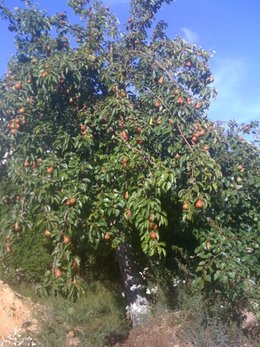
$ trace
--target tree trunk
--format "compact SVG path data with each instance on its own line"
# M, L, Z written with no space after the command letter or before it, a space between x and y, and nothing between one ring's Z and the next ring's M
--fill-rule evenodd
M117 247L116 252L117 258L119 265L120 270L124 285L127 303L127 312L132 322L133 326L137 326L141 324L145 320L146 320L150 313L150 306L148 301L145 295L145 290L142 276L141 275L138 270L138 267L133 255L132 248L131 244L123 243Z

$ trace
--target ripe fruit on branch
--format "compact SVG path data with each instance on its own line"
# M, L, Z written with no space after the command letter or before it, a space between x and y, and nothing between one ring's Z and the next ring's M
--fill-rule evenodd
M23 125L27 124L26 123L26 117L24 116L22 116L21 123Z
M46 238L50 238L51 236L51 232L47 229L45 229L44 234L44 235Z
M191 61L187 61L185 64L185 66L190 68L191 66L192 68L192 62Z
M34 160L31 165L31 168L34 169L36 168L36 162Z
M143 143L143 139L141 138L140 137L137 141L137 143L141 145Z
M178 97L177 102L178 105L182 105L184 103L184 99L182 97Z
M209 150L209 146L207 145L206 144L203 148L204 151L208 151Z
M133 20L130 16L130 18L128 18L128 22L129 24L133 22Z
M74 197L73 196L70 200L72 206L73 205L76 203L77 199Z
M78 37L76 41L77 43L81 43L82 42L81 38Z
M16 82L14 86L15 89L18 90L22 89L22 83L20 82Z
M192 100L189 96L186 100L187 105L188 104L191 104L192 102Z
M14 226L14 231L16 232L20 232L21 230L21 226L17 221Z
M154 231L153 230L150 234L150 238L153 240L156 240L157 238L157 233Z
M18 110L18 114L22 114L25 113L25 109L26 108L22 107Z
M23 165L25 167L30 167L30 163L27 161L25 161Z
M198 110L202 107L202 103L199 101L197 101L194 106L195 109Z
M196 143L197 141L197 137L195 136L192 137L192 142Z
M107 231L104 235L104 240L108 241L111 237L111 234L108 232Z
M54 173L53 172L53 167L48 167L47 169L47 173L50 174Z
M128 136L126 131L124 130L122 133L122 139L124 142L127 141Z
M11 120L9 124L9 129L16 129L16 128L17 122L16 124L15 120Z
M72 206L76 203L76 199L77 198L73 197L71 198L66 201L66 205L68 206Z
M114 94L117 90L117 88L114 84L111 88L111 90Z
M125 200L128 200L129 198L129 194L127 190L124 195Z
M69 104L73 104L74 103L74 99L72 98L73 97L69 98Z
M66 244L70 243L71 241L71 239L68 235L64 235L63 238L63 243Z
M207 85L208 84L214 82L214 77L213 76L209 76L206 80Z
M162 123L162 121L160 117L158 117L157 121L157 125L161 125Z
M42 78L44 78L48 76L48 72L47 71L43 71L41 74Z
M178 153L175 155L175 159L179 159L180 158L180 154Z
M62 277L62 272L60 268L55 268L54 271L54 275L57 279L58 278Z
M155 104L154 104L156 108L159 108L161 104L160 105L160 101L156 100L158 101L155 101Z
M199 135L200 136L204 136L205 134L205 129L201 129L203 130L200 130Z
M125 169L127 165L127 159L125 158L123 158L122 161L123 168Z
M198 209L202 209L204 205L204 203L202 199L198 199L195 204L195 207Z
M158 81L158 84L162 85L164 83L164 79L163 76L161 76Z
M139 135L140 134L142 130L141 127L137 127L136 131Z
M174 120L173 119L169 119L168 121L169 125L173 125L174 124Z
M132 217L132 213L130 209L128 210L127 210L125 215L127 219L128 218L131 218Z
M154 227L153 221L152 223L150 220L149 224L149 228L151 231Z
M186 202L185 202L182 207L182 209L186 211L187 210L189 209L189 204Z

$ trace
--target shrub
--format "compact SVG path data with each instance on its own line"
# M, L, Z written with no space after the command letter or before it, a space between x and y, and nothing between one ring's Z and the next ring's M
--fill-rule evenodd
M46 269L50 268L52 260L50 255L51 251L49 245L44 238L42 234L33 230L28 230L27 232L23 233L17 238L16 237L12 245L12 252L6 255L3 261L2 266L3 270L5 269L3 274L4 278L7 282L25 281L27 282L42 283Z

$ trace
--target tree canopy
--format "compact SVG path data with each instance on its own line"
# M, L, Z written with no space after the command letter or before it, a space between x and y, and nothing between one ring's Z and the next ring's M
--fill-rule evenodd
M15 33L17 53L9 63L9 70L0 80L0 147L2 176L1 185L12 189L1 193L1 207L5 208L5 214L1 217L2 259L13 257L12 243L30 229L48 239L53 260L46 272L45 288L71 295L78 289L80 282L80 265L82 250L106 248L116 250L126 243L154 259L175 258L177 245L188 251L193 257L193 284L201 289L210 283L225 290L234 300L257 289L257 258L259 223L259 152L258 147L241 137L241 133L249 133L257 128L257 121L241 126L233 122L223 126L210 120L206 114L216 93L212 85L214 79L209 68L210 52L187 42L179 37L172 39L166 35L167 24L161 21L155 24L155 15L165 0L131 0L131 13L123 33L119 31L117 19L101 1L71 0L69 4L81 20L76 24L70 23L65 12L50 16L27 1L27 7L9 10L4 4L0 5L1 17L9 21L9 29Z

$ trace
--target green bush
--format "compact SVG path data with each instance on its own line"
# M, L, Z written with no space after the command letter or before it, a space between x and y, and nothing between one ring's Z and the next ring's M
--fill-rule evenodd
M187 342L193 343L194 346L205 347L231 347L244 346L243 342L249 342L243 334L242 330L238 327L236 317L233 310L233 306L219 293L215 293L211 292L210 296L206 296L197 291L188 290L187 287L180 286L178 290L178 299L180 311L181 330L180 334L183 339Z
M12 244L12 252L5 256L2 265L4 271L3 274L3 279L10 283L10 282L23 281L30 282L39 283L43 280L45 271L51 266L51 255L50 257L51 250L48 243L44 238L42 234L34 231L36 230L27 230L26 232L22 232L19 238L15 238Z

